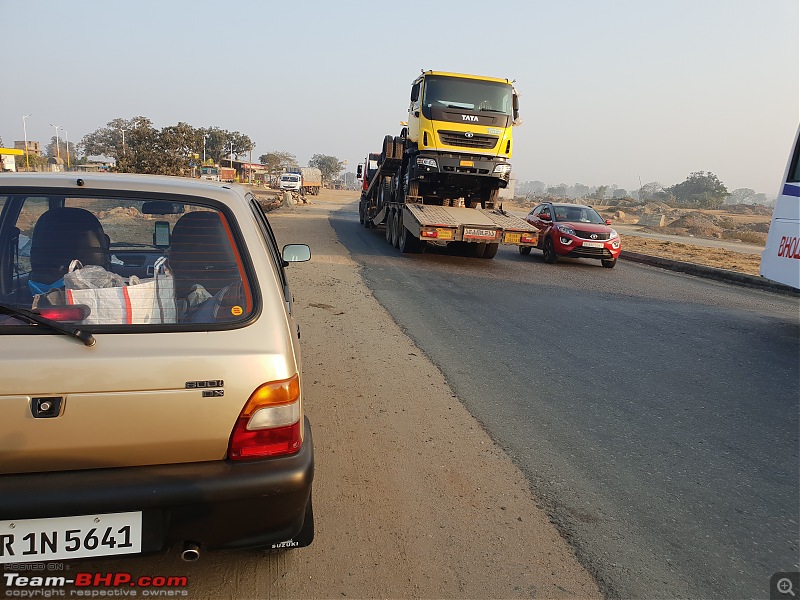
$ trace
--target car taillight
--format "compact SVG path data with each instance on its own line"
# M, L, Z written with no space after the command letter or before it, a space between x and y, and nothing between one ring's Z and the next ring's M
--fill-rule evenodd
M230 438L228 453L228 458L232 460L243 460L254 458L293 454L300 449L302 442L299 374L288 379L266 383L258 387L253 393L239 415Z

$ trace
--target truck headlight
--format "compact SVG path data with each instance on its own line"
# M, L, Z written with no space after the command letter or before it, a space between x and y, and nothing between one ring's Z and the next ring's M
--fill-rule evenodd
M418 157L415 162L419 165L433 168L437 168L437 163L435 159L431 158Z
M511 172L512 167L510 164L504 163L503 164L499 164L494 167L494 173L507 174Z

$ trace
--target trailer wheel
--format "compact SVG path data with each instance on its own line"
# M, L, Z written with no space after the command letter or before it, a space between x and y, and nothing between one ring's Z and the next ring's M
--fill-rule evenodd
M499 243L487 243L485 250L481 258L487 259L491 259L495 257L499 248Z
M402 253L415 253L420 252L423 243L406 228L405 226L401 225L401 229L399 237L399 248Z
M519 246L519 253L522 255L529 255L531 252L532 247L530 246Z
M386 225L385 232L385 238L387 243L392 244L392 231L394 219L393 216L393 211L387 211L387 213L385 221Z

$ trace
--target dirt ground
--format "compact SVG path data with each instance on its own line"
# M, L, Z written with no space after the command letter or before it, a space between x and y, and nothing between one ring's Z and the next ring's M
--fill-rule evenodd
M739 272L751 275L758 276L760 267L761 258L760 254L748 254L736 252L731 252L721 248L712 248L679 242L663 241L635 236L623 236L622 243L623 252L626 250L654 256Z
M258 597L311 597L456 598L599 598L603 595L531 494L524 476L495 444L454 395L438 369L430 363L362 283L357 265L338 241L328 221L329 213L358 198L355 192L327 190L308 205L277 209L268 215L280 244L304 241L312 247L312 261L287 268L301 327L306 410L313 425L316 460L314 491L317 537L311 547L288 553L272 566L274 582ZM248 597L256 583L235 579L226 584L224 597Z

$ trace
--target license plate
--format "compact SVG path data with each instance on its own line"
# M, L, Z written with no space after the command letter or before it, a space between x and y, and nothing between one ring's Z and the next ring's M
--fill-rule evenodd
M468 160L460 160L460 166L467 167L474 167L474 161Z
M465 228L464 233L464 238L495 238L495 230L478 229L470 228Z
M586 247L597 248L603 248L604 244L601 242L586 242L586 241L582 243L582 246Z
M142 512L126 512L65 517L0 521L0 563L14 563L137 553L141 552Z
M504 242L511 244L518 244L521 239L521 233L504 233Z
M447 229L437 228L437 239L442 240L450 240L453 238L453 234L452 230Z

